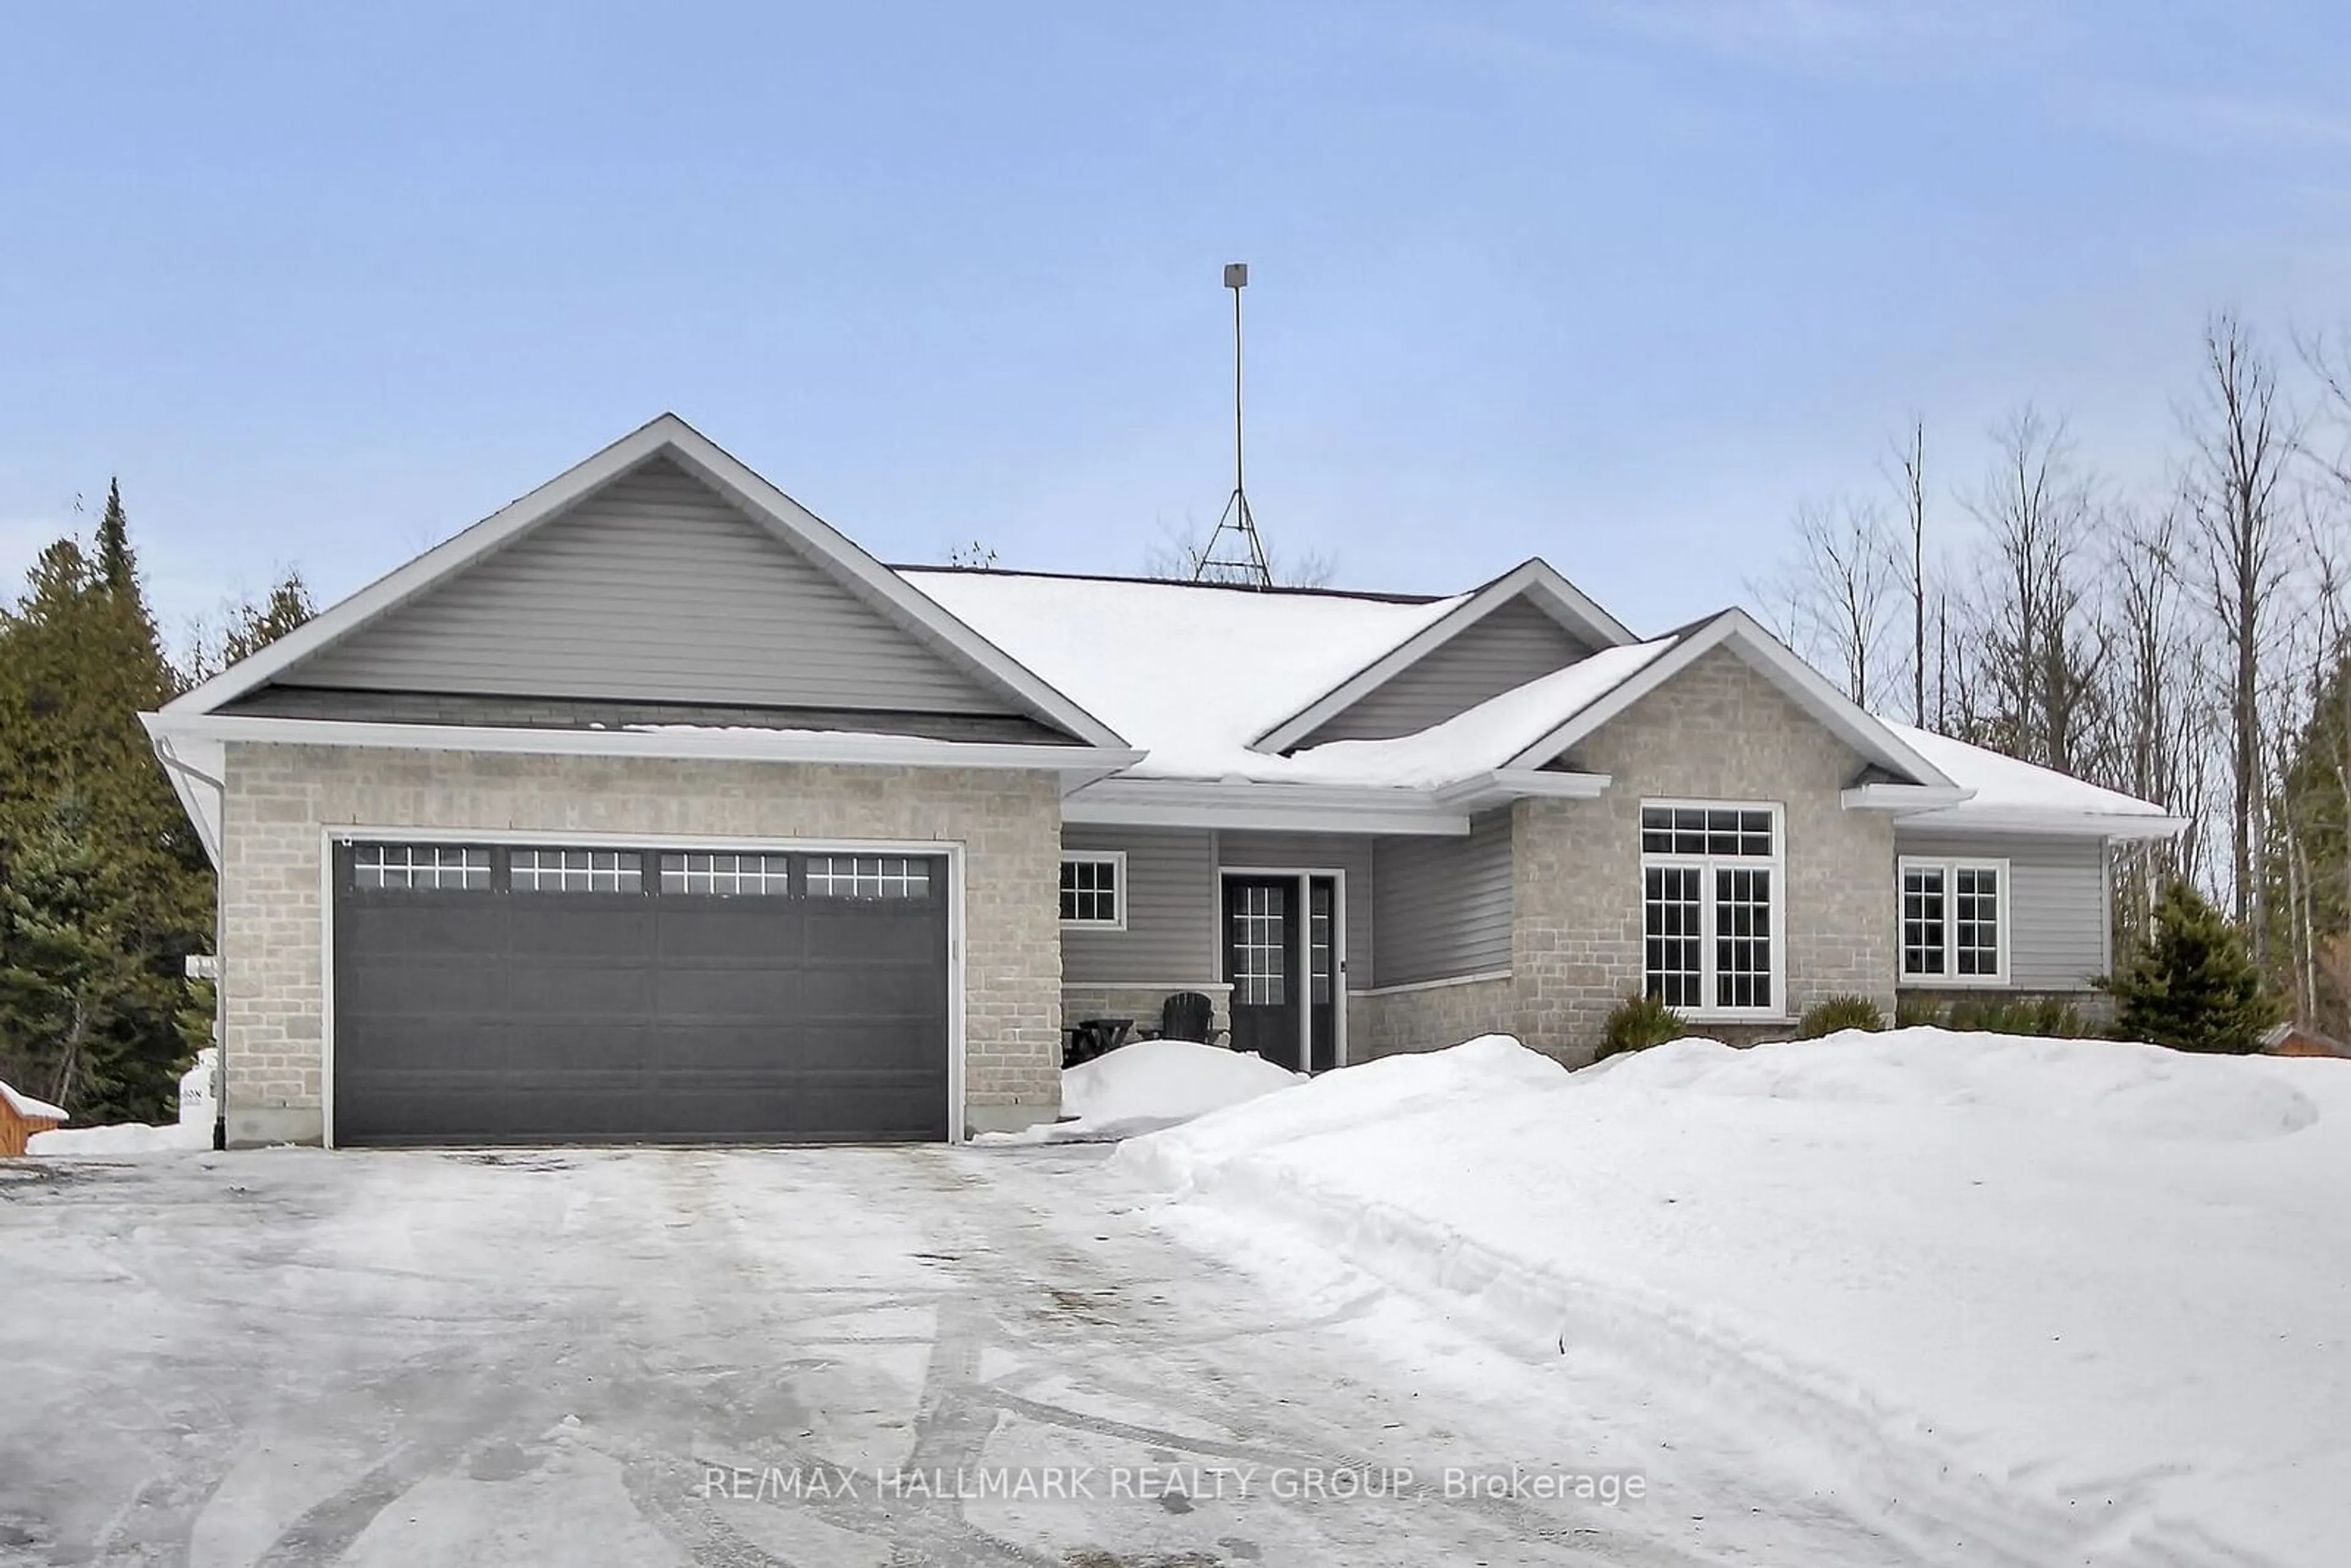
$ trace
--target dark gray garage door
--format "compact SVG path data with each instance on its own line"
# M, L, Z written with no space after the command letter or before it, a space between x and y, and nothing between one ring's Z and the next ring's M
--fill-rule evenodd
M334 967L333 1114L340 1145L619 1141L862 1141L944 1139L948 1124L947 864L944 857L356 843L338 848Z

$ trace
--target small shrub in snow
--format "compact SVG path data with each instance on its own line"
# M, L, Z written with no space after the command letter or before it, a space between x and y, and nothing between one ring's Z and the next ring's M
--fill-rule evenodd
M2281 1009L2266 989L2237 932L2214 907L2184 882L2172 883L2156 906L2154 937L2144 950L2102 984L2118 1001L2115 1034L2184 1051L2242 1054L2259 1050L2262 1034L2280 1019Z
M1635 1051L1685 1036L1687 1027L1682 1017L1656 997L1638 995L1629 997L1613 1010L1606 1022L1604 1041L1594 1060L1602 1060L1629 1051Z
M1806 1010L1800 1020L1799 1037L1813 1040L1846 1030L1882 1030L1886 1026L1883 1011L1873 999L1858 995L1842 995L1824 999Z
M1902 1029L1923 1027L1939 1027L1945 1025L1945 1008L1938 1001L1907 993L1897 996L1896 1014L1896 1028Z
M2082 1039L2088 1032L2077 1008L2058 997L1968 998L1951 1005L1946 1027L1955 1030L2048 1038Z

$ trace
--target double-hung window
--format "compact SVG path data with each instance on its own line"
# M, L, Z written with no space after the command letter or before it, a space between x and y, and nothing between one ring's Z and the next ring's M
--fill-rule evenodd
M1105 930L1123 930L1125 923L1125 856L1123 852L1065 852L1060 867L1060 918L1062 925Z
M1903 856L1898 862L1901 980L1908 985L2004 985L2008 977L2008 865L2005 861Z
M1779 1018L1784 1013L1784 944L1782 932L1783 846L1782 815L1777 806L1758 803L1645 802L1641 812L1645 991L1677 1010L1699 1018Z

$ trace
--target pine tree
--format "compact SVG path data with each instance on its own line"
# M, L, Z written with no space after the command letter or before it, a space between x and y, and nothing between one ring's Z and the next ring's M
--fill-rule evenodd
M110 479L107 501L95 538L98 579L109 593L120 601L130 601L140 594L135 559L129 541L127 516L121 501L119 479Z
M2237 931L2221 914L2182 880L2168 885L2155 909L2155 931L2147 947L2103 984L2117 1001L2116 1035L2190 1051L2248 1053L2259 1049L2262 1035L2282 1014Z
M0 1054L56 1063L94 1101L68 1106L78 1113L152 1120L170 1114L178 1076L193 1050L179 1026L184 956L209 946L213 895L210 869L138 719L178 690L178 677L163 656L143 594L119 489L112 491L91 552L65 538L42 552L15 608L0 611L0 890L13 914L0 925L0 968L13 976ZM107 1006L61 1011L35 1003L37 996L114 997ZM103 900L65 868L86 857L103 872ZM88 920L74 941L56 926L59 920ZM117 977L102 985L88 977L102 971ZM111 954L116 967L99 966L99 953Z
M158 1114L150 1046L158 1017L170 1018L179 1005L178 986L147 961L134 936L141 920L134 890L96 848L81 802L68 797L19 850L7 886L0 888L0 1075L69 1109L81 1120L152 1119ZM176 1068L176 1051L160 1066Z

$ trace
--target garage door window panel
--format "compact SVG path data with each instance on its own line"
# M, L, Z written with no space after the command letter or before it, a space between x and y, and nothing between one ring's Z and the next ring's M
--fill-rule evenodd
M350 846L350 886L361 892L489 892L492 884L492 852L485 847L361 843Z
M509 889L516 894L636 894L643 891L642 856L638 852L576 849L526 849L510 852Z
M926 899L930 893L930 862L911 857L814 855L808 858L806 879L810 897L865 900Z

